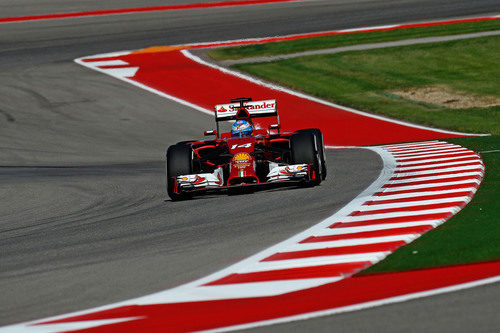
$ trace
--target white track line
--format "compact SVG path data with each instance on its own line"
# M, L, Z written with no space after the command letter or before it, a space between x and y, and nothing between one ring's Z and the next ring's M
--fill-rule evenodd
M440 223L441 219L436 219L434 220L417 221L409 222L392 223L382 224L377 224L371 225L350 227L334 228L326 228L315 233L310 236L328 236L332 235L355 234L361 232L383 230L418 226L429 225L435 227Z
M462 161L458 161L446 163L440 163L424 165L416 166L406 166L408 167L400 166L397 171L399 173L405 172L408 170L419 170L424 169L437 168L445 166L451 167L455 165L468 164L477 163L477 165L481 165L484 166L481 159L477 156L474 156L469 159Z
M336 282L342 279L342 277L329 277L327 278L316 278L304 279L282 280L255 282L201 286L197 286L195 290L187 285L167 290L158 294L143 298L136 299L134 304L141 305L166 304L188 302L195 302L215 300L221 300L275 296L300 290L312 288L326 284Z
M478 176L482 174L482 171L473 171L469 172L465 172L443 175L431 176L420 175L416 175L406 179L396 179L391 181L391 184L399 184L410 183L418 181L424 181L433 180L446 179L460 177L464 177L471 176L471 178L474 176Z
M475 157L479 158L478 154L471 152L472 153L465 154L461 156L447 157L437 158L433 158L415 161L397 161L399 166L403 167L407 167L416 164L427 164L434 163L438 164L439 162L452 161L459 159L467 158L471 158Z
M469 191L475 192L478 187L474 186L472 187L467 187L455 189L444 190L430 191L414 192L398 194L383 195L379 196L375 196L371 199L376 203L378 201L384 201L389 200L400 199L413 198L418 199L418 197L433 195L451 194Z
M453 151L437 152L427 153L415 155L407 156L395 156L397 161L402 161L420 158L429 157L436 157L445 155L446 156L452 155L463 154L469 152L471 152L467 149L454 149Z
M348 246L362 245L382 243L384 242L401 241L409 242L416 237L412 234L404 234L406 235L384 236L380 237L360 238L322 242L300 243L295 244L295 246L290 246L286 251L300 251L316 249L332 248Z
M432 204L436 204L454 202L466 202L469 198L469 196L461 196L453 197L452 196L445 198L441 199L421 200L408 201L395 203L381 204L377 204L365 205L360 208L359 211L364 212L375 211L385 209L396 208L411 207L428 205Z
M447 213L455 211L458 208L454 206L454 207L441 208L435 209L430 209L415 211L408 211L396 212L373 214L367 215L353 216L349 216L342 219L338 222L348 223L359 222L369 222L369 221L386 219L400 217L405 217L425 215L432 214L436 214Z
M473 183L480 184L480 180L476 179L467 179L469 180L455 181L447 182L433 183L417 185L401 186L392 187L388 187L384 189L384 192L395 192L405 190L413 190L427 188L432 191L432 188L445 186L458 185Z
M424 144L414 145L407 147L383 148L394 154L403 153L414 153L416 152L429 150L436 149L434 150L443 149L455 148L458 146L453 144L447 143L439 143L437 144Z
M128 65L128 63L122 60L107 60L103 61L98 61L92 62L92 65L100 68L106 66L119 66Z
M473 170L484 171L484 167L482 164L473 165L458 167L444 168L442 169L426 170L414 172L402 173L398 173L394 178L396 179L404 177L415 176L422 176L440 174L438 173L452 172L457 173L471 171Z
M436 153L454 152L461 151L468 151L468 149L467 148L457 147L449 147L445 148L427 150L419 150L415 152L395 153L391 153L397 158L404 157L408 157L410 156L415 157L427 154Z
M429 140L427 141L421 141L405 143L406 142L400 143L399 143L383 145L383 149L391 149L408 148L412 148L421 146L440 145L446 144L450 144L451 143L441 141L439 140Z
M391 253L388 250L383 252L372 252L356 254L335 255L327 256L319 256L304 258L268 261L256 263L242 268L236 272L238 273L258 272L285 269L307 267L322 265L339 264L343 263L362 262L364 261L371 262L377 261Z

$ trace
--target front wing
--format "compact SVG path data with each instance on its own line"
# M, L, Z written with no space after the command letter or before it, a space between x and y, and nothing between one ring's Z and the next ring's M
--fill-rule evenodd
M307 164L285 165L279 165L275 163L270 163L270 172L268 173L266 182L242 184L227 186L225 184L222 167L218 168L212 173L203 173L177 176L175 190L177 193L206 192L211 192L231 189L245 187L261 187L275 185L294 184L312 180L317 176L311 170L313 169Z

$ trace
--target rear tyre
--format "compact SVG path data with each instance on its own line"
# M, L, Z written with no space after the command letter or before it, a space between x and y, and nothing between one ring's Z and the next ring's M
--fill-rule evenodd
M316 177L312 180L306 183L309 185L318 185L322 182L320 161L319 152L316 147L316 142L314 134L310 132L300 132L291 136L290 140L291 158L293 164L308 164L312 165L312 170Z
M325 180L327 175L327 167L325 157L325 152L323 135L320 129L314 128L309 128L311 129L306 129L298 130L297 133L302 132L309 132L313 134L315 136L316 140L316 144L317 150L319 154L319 159L321 167L321 176L322 180Z
M193 151L190 146L183 144L177 144L169 147L166 154L166 165L167 187L168 194L173 201L177 201L190 199L192 195L185 193L176 193L175 188L176 184L175 177L182 175L193 174Z

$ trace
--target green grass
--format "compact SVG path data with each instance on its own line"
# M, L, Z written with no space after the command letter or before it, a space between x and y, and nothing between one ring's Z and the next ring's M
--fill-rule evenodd
M470 33L474 32L496 30L500 29L500 20L485 21L433 26L429 27L421 27L364 33L353 33L338 35L334 35L312 38L307 38L288 41L249 45L237 47L219 48L210 51L209 55L216 60L237 59L248 57L272 55L291 53L328 48L361 44L391 41L413 38Z
M486 152L493 150L500 150L500 136L452 139L448 141L467 147L477 152L485 152L481 154L486 167L485 177L478 191L471 202L454 217L434 230L427 233L408 245L404 246L379 263L365 270L363 274L379 272L399 271L436 266L440 266L494 260L500 258L500 225L499 221L500 211L500 152Z
M339 104L374 113L429 126L465 132L500 134L500 107L452 109L430 105L392 96L387 92L405 88L441 85L459 92L475 95L500 96L500 36L464 40L343 53L339 54L311 56L264 63L240 64L236 68L262 78Z

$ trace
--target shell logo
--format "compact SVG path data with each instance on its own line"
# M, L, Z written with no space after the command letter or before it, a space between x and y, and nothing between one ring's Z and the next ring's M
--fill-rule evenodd
M242 123L244 124L240 124L236 126L236 130L242 130L247 128L251 126L250 125L249 123Z
M233 158L234 161L237 162L245 162L250 160L251 158L249 154L247 153L237 153Z

